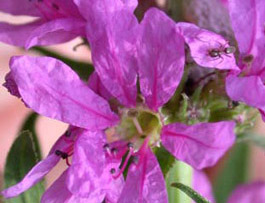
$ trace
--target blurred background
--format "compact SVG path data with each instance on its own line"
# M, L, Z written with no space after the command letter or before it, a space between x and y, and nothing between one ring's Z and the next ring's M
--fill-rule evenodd
M14 140L18 134L19 130L25 119L30 113L29 109L25 107L23 103L17 98L9 94L9 92L2 86L0 86L0 151L1 149L0 158L0 188L3 188L3 174L6 158L9 150ZM45 157L48 153L50 148L57 139L66 129L67 125L55 120L49 119L50 118L39 117L37 123L37 132L41 147L42 156ZM256 180L265 180L265 152L260 148L253 145L249 145L249 160L248 164L249 174L249 180L253 181ZM48 47L49 49L71 58L87 62L91 61L90 52L86 46L81 46L74 52L73 47L83 41L80 39L75 39L68 43L55 46ZM21 49L0 43L0 83L3 84L5 76L9 71L9 67L8 63L11 56L18 55L28 54L37 55L33 51L29 52L26 52ZM5 21L15 23L23 23L31 20L29 17L15 17L4 13L0 13L0 21ZM223 167L226 160L229 155L229 152L214 168L207 169L207 173L210 178L214 182L217 174ZM48 186L57 177L66 166L65 162L61 162L58 167L51 172L47 177ZM265 135L265 123L259 117L253 128L253 131L261 135ZM151 4L145 4L146 9ZM163 6L163 1L158 4ZM189 16L188 18L192 18L194 16ZM152 5L155 3L150 1Z

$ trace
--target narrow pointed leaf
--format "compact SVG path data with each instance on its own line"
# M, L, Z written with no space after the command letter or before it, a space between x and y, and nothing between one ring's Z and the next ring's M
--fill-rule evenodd
M177 182L178 183L172 183L171 186L174 187L175 187L179 189L185 193L192 199L197 203L211 203L203 197L198 193L191 188L181 183Z

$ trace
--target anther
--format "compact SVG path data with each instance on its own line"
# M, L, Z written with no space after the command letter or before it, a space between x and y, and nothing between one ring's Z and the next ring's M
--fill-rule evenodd
M107 144L104 144L103 148L105 149L105 150L110 148L109 144L105 143Z
M138 95L137 96L136 100L138 104L144 104L145 102L145 98L141 95L140 94Z
M112 154L116 155L118 151L118 149L116 148L112 148L111 151Z
M138 156L134 156L132 157L132 161L134 164L138 164L139 160L139 157Z
M133 143L129 142L127 145L128 148L133 148Z
M68 154L59 150L56 150L55 153L56 155L62 157L60 158L64 159L68 158Z
M70 137L71 135L71 133L68 129L65 133L65 137Z
M140 136L140 138L144 139L148 136L144 134Z
M129 151L122 166L121 167L121 168L117 174L112 176L114 177L112 178L117 179L119 176L120 178L120 176L124 171L127 165L129 160L133 153L133 148L129 148Z
M111 168L110 173L113 174L116 172L115 168Z
M253 61L254 57L254 56L250 54L251 55L248 55L244 57L243 58L243 62L247 63L251 63Z
M59 6L57 4L53 3L52 2L52 7L57 10L59 10Z
M131 117L137 117L138 115L138 111L135 109L130 109L127 113L128 116Z
M235 107L239 105L239 102L237 101L232 101L232 105Z

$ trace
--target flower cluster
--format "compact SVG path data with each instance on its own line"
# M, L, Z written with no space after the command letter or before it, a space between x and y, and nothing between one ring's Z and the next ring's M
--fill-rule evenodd
M184 123L176 119L170 119L163 109L171 100L184 77L190 57L198 66L221 71L226 74L226 92L233 101L240 101L257 108L264 115L265 107L263 78L265 65L265 0L248 0L244 1L232 0L228 3L231 22L240 52L237 63L235 57L236 49L222 36L214 32L201 28L194 24L183 22L176 23L162 11L156 8L149 8L141 21L133 14L138 4L137 0L26 0L18 7L18 0L10 0L0 2L0 10L15 15L27 15L37 17L35 21L22 25L0 24L0 40L6 43L27 48L35 46L48 45L65 42L77 37L85 37L88 41L95 70L85 82L67 65L57 59L49 57L15 56L10 60L10 69L4 85L10 93L22 99L25 105L41 115L62 121L69 124L69 128L57 141L46 158L33 167L27 175L17 184L0 192L6 198L15 197L28 189L41 180L61 159L65 159L68 167L46 192L42 196L42 202L169 202L163 173L156 157L156 149L164 148L177 159L186 163L198 170L214 165L235 142L235 132L236 122L232 119L214 121L210 120Z

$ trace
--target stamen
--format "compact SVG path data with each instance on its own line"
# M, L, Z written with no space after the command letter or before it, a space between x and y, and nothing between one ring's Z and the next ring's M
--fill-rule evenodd
M125 160L118 174L113 176L114 179L117 179L122 174L125 169L128 162L133 153L133 148L129 148L129 150L128 155L127 155Z
M133 143L129 142L127 145L128 148L133 148Z
M65 133L66 138L67 137L70 137L71 135L71 133L68 129Z
M59 10L59 6L57 4L53 3L52 2L52 6L55 10Z
M66 157L66 163L68 166L72 166L71 165L69 161L69 159L70 158Z
M66 153L59 150L56 150L55 153L56 155L62 157L60 158L64 159L68 158L69 155Z
M128 116L131 117L137 117L138 115L138 111L135 109L130 109L127 113Z
M114 174L116 172L115 168L112 168L110 171L111 174Z
M139 134L143 134L143 131L136 117L133 117L132 119L135 126Z
M109 144L105 144L103 147L103 148L110 157L111 155L111 153Z
M111 151L111 155L112 153L115 157L117 155L118 149L116 148L112 148Z
M132 161L134 164L138 164L139 160L139 157L137 156L133 156L132 159L133 157Z

